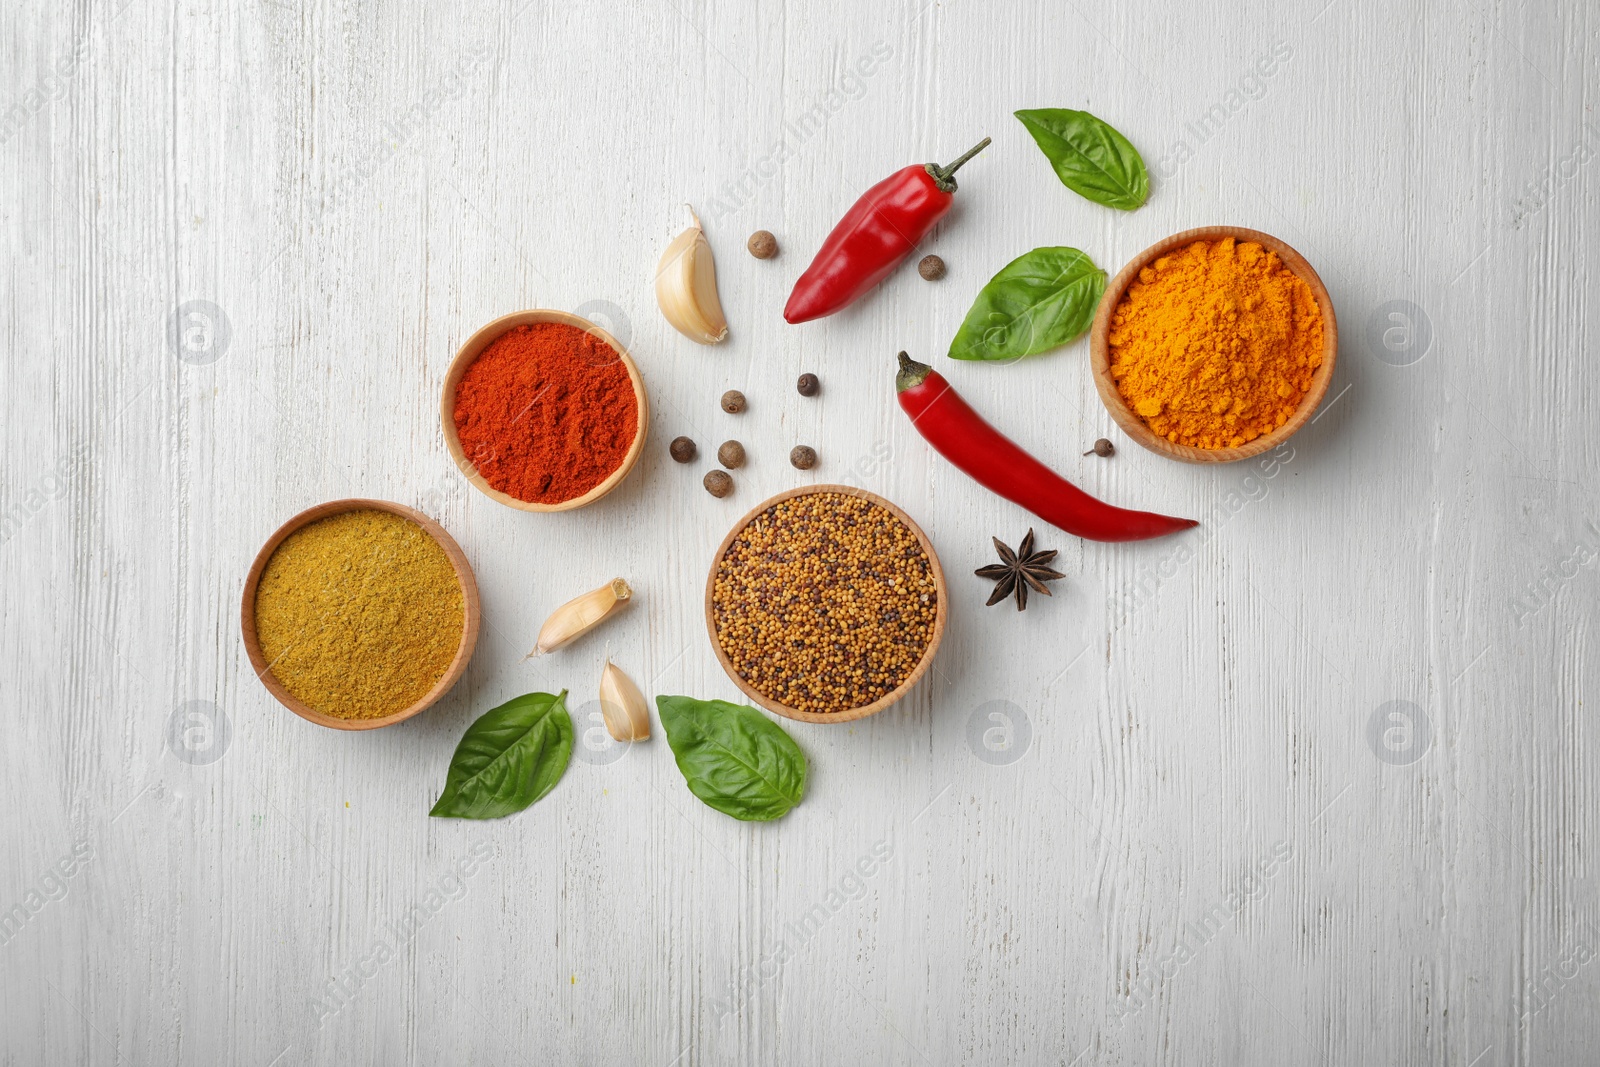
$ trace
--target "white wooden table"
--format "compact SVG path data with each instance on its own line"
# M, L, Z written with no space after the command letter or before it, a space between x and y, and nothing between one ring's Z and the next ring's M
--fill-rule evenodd
M578 1063L1577 1064L1594 1059L1600 918L1596 895L1597 455L1592 243L1600 227L1595 12L1581 3L1396 5L1367 0L1248 5L718 3L413 5L30 2L4 9L0 322L4 332L0 688L6 731L0 775L0 1064ZM700 601L711 550L737 516L769 494L811 479L866 486L903 506L930 532L952 581L952 620L935 673L891 711L849 727L790 726L814 768L805 802L780 823L739 824L688 795L662 736L625 754L603 747L593 698L605 648L652 692L735 698L707 645ZM1302 250L1333 292L1344 343L1323 415L1273 461L1199 470L1157 458L1115 434L1089 378L1086 342L1012 366L955 365L942 354L982 281L1031 246L1069 243L1112 271L1168 232L1219 221L1270 230ZM440 706L403 726L355 736L315 728L276 705L252 675L238 637L239 587L260 542L294 511L348 495L390 498L435 514L465 546L483 591L487 627L468 675ZM624 487L596 507L558 517L518 514L476 494L449 464L436 417L440 381L458 342L494 315L539 305L588 313L631 345L655 403L649 452ZM1114 502L1204 519L1183 541L1090 545L1033 522L1069 577L1025 613L983 606L991 534L1015 544L1032 520L934 457L892 401L893 354L901 348L937 365L976 406L1078 483ZM928 243L951 267L936 285L905 269L846 314L794 328L779 316L790 284L856 194L904 164L949 159L986 134L995 144L962 171L957 210ZM482 825L428 819L455 742L474 716L513 695L570 688L581 748L556 792L520 816ZM1151 163L1154 193L1136 214L1101 209L1064 189L1011 111L1036 106L1087 107L1123 130ZM707 350L673 333L653 306L652 273L688 202L700 211L718 255L731 339ZM621 573L640 601L603 634L536 664L521 660L553 604ZM723 502L665 454L675 435L744 441L753 459ZM758 227L778 234L782 257L762 264L741 247ZM802 475L785 462L792 444L816 445L822 464ZM1109 461L1078 455L1103 433L1125 446ZM717 410L730 386L751 398L742 417ZM793 391L808 369L824 381L815 402Z

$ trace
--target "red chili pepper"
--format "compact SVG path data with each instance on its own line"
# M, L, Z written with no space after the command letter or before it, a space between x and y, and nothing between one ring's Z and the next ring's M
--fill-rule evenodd
M798 323L836 313L866 293L899 265L951 207L957 186L953 176L956 170L991 142L987 138L945 168L931 164L907 166L869 189L833 229L809 267L798 280L783 312L788 323Z
M1110 542L1136 541L1166 535L1199 525L1197 521L1117 508L1088 495L1058 475L997 430L965 402L939 373L901 353L896 388L901 406L911 417L914 425L936 450L982 485L1067 532L1091 540Z

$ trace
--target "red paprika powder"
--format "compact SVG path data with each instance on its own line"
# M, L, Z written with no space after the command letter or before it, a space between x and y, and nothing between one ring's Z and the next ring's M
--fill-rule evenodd
M639 430L637 400L626 365L610 345L582 329L558 322L516 326L492 342L467 369L455 390L454 423L465 456L491 486L522 501L553 504L579 497L593 489L621 465Z

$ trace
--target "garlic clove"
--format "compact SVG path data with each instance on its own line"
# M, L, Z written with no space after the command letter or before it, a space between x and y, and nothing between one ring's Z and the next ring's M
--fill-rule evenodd
M671 242L661 257L656 273L656 293L659 307L667 321L682 334L701 344L716 344L727 337L728 328L718 293L714 257L698 218L691 212L694 223Z
M650 716L646 699L632 680L607 657L598 689L602 715L608 732L618 742L642 741L649 738L651 729Z
M560 648L591 630L632 597L631 587L620 576L609 583L565 603L549 616L541 628L535 647L529 654L529 658L550 652Z

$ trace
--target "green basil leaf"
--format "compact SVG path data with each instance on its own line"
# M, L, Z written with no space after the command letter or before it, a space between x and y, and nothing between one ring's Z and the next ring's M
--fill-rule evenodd
M1068 247L1039 247L1017 258L997 273L979 293L948 351L951 358L973 360L1008 360L1038 353L1063 345L1085 331L1091 323L1106 285L1106 274L1081 251Z
M658 696L658 713L678 766L691 792L711 808L744 821L765 821L779 818L802 800L808 765L802 750L785 731L754 708L716 700L703 701L681 696Z
M1088 112L1065 109L1034 109L1015 112L1050 161L1057 175L1066 186L1090 200L1114 208L1131 211L1143 204L1148 196L1149 182L1147 170L1140 154L1122 134Z
M521 811L551 792L568 767L573 745L573 727L562 694L533 693L518 697L485 713L469 727L455 750L442 794L429 813L433 816L473 819L494 819Z

